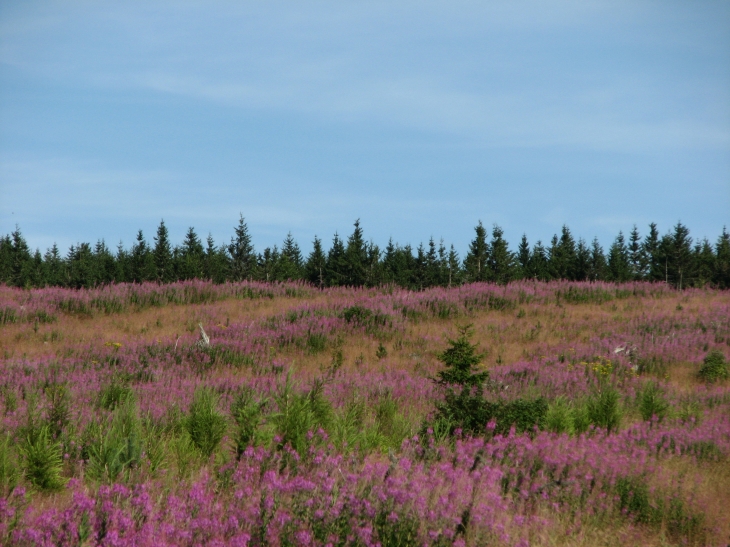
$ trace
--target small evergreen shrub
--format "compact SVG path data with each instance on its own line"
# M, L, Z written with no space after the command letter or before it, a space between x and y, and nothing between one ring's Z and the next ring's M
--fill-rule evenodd
M247 447L255 442L257 431L262 419L262 414L266 401L256 401L253 392L249 389L245 389L238 393L231 406L231 413L236 424L236 429L234 439L237 457L240 458Z
M558 396L553 402L549 404L545 417L545 429L555 433L567 433L569 434L573 432L573 417L572 406L569 401L563 396Z
M101 389L98 399L98 406L106 410L112 411L127 400L131 400L134 394L132 389L124 382L118 378L115 377L111 382L111 383Z
M618 391L611 387L606 387L598 393L589 398L587 402L587 409L590 422L597 427L604 428L609 434L616 431L619 427L621 422L623 412L620 402L620 395Z
M638 407L643 420L648 421L655 417L660 421L665 418L669 409L669 405L662 390L656 382L647 382L638 394Z
M41 490L60 490L64 485L64 481L61 476L63 465L62 453L60 444L52 439L48 425L43 425L29 432L20 449L23 458L25 478L32 484Z
M97 437L91 443L88 449L88 464L86 472L89 477L95 480L111 483L117 481L120 475L139 465L142 458L143 448L142 429L137 408L133 401L127 400L124 404L116 409L109 430L103 434L99 428L96 433Z
M713 350L707 354L699 371L699 377L706 382L711 383L727 379L730 374L728 368L728 364L723 353L718 350Z
M200 451L205 458L209 457L217 448L225 434L227 426L225 417L218 410L218 397L212 390L205 388L200 388L195 391L193 400L187 417L185 421L185 426L192 442Z

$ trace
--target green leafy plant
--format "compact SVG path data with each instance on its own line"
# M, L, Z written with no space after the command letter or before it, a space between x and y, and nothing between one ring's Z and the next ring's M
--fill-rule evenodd
M240 458L246 448L255 442L257 431L262 421L263 409L267 401L257 401L252 390L248 389L242 389L235 398L231 406L231 413L236 424L236 430L234 438L234 442L238 459Z
M573 409L570 401L563 396L559 396L553 402L549 404L545 417L545 428L549 431L556 433L572 433L574 429L573 418Z
M4 497L10 493L17 483L19 477L19 473L16 464L10 442L10 434L6 433L4 438L0 438L0 497Z
M727 379L730 375L728 364L723 353L718 350L713 350L707 354L700 369L698 374L700 378L706 382L711 383Z
M638 394L638 407L643 420L648 421L655 417L660 421L666 417L669 409L669 405L663 391L656 382L649 381L645 384Z
M609 434L616 431L620 425L623 413L620 401L620 395L618 391L611 387L606 387L589 398L586 404L589 418L592 424L597 427L604 428Z
M25 477L28 481L39 489L48 491L59 490L63 487L65 482L61 476L63 465L61 446L59 442L52 439L48 424L43 425L30 431L22 444L20 449L23 460Z
M127 383L116 377L112 379L111 383L104 387L99 393L98 404L101 408L112 411L124 402L133 398L134 394L132 389L127 384Z
M225 416L217 410L218 397L212 390L205 388L200 388L195 391L192 404L185 422L185 426L192 442L200 451L204 457L208 457L216 450L226 432L227 426Z
M142 459L143 447L141 422L138 416L138 409L133 401L129 400L116 409L109 430L104 434L97 428L97 437L92 441L88 451L89 458L86 474L93 479L110 483L116 481L121 474L139 465Z

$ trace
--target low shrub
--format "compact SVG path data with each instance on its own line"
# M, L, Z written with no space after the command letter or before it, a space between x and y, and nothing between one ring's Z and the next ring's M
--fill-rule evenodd
M618 391L611 387L607 387L589 398L586 404L589 419L591 423L597 427L605 429L609 434L616 431L620 425L623 413L620 401L620 395Z
M205 388L199 388L194 393L193 402L190 407L188 415L185 420L185 427L193 444L198 448L204 457L209 457L219 445L227 429L226 419L218 409L218 397L212 390Z
M656 382L651 381L644 384L643 388L638 392L638 408L643 420L648 421L656 417L660 421L666 417L669 409L669 404L666 399L665 395L663 391Z
M64 481L61 476L63 465L61 446L59 442L53 440L48 425L44 425L30 431L22 444L20 449L23 460L25 478L33 485L42 490L52 491L61 489L64 485Z
M706 382L711 383L727 379L730 374L728 368L728 364L723 353L718 350L713 350L707 354L700 369L698 374L700 378Z

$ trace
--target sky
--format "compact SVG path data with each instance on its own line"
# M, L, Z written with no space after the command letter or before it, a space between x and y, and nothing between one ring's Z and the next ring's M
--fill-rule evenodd
M609 246L620 230L626 235L635 223L644 236L651 221L665 234L680 220L697 240L705 236L714 243L726 224L730 229L730 1L530 1L236 2L136 2L3 0L0 4L0 236L19 227L30 246L43 252L55 242L63 249L82 241L131 246L140 228L150 242L162 219L177 244L191 225L204 240L210 233L218 244L227 243L243 214L257 250L281 243L290 231L305 252L316 234L328 248L335 232L348 237L357 218L367 238L384 247L390 238L402 244L443 240L464 254L478 224L501 226L513 250L522 236L546 242L566 224L577 237Z

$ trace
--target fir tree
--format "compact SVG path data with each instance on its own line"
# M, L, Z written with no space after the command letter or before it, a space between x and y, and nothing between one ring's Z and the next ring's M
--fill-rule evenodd
M517 257L517 261L519 265L519 277L525 279L532 277L531 267L531 253L527 237L524 232L518 248Z
M132 281L139 283L156 279L156 268L153 256L148 244L144 238L142 230L139 230L136 239L136 241L132 248L131 259Z
M550 272L548 254L545 248L539 239L534 246L531 255L531 259L530 268L533 278L540 281L547 281L552 278ZM557 241L557 236L553 238Z
M477 346L469 342L474 332L470 325L459 327L459 337L455 340L449 339L449 348L437 355L438 360L442 362L446 368L438 373L438 382L447 385L457 385L468 388L482 385L488 377L488 371L478 372L477 367L485 355L477 352Z
M561 232L561 237L554 236L551 242L551 246L549 252L549 262L550 272L553 278L575 280L575 273L576 253L575 242L568 227L564 225Z
M588 279L591 281L597 281L605 279L606 275L606 260L604 251L597 238L594 237L590 251L590 267Z
M13 257L12 242L10 236L5 236L0 237L0 283L12 284L12 275Z
M44 276L45 284L51 286L59 286L63 284L63 268L64 270L63 260L59 250L57 244L54 242L51 248L47 250L44 256L44 264L45 272Z
M448 275L447 286L450 287L455 284L456 285L460 284L462 279L462 271L460 267L460 260L457 252L453 244L450 247L447 261L448 267Z
M329 251L327 256L326 273L326 282L328 286L340 286L346 283L346 261L344 244L337 233L335 233L332 246Z
M15 286L22 287L26 286L28 280L24 274L24 266L31 260L31 256L29 248L17 224L15 229L11 234L10 261L11 265L10 278L10 283Z
M230 275L234 281L240 281L252 279L255 273L256 263L256 256L245 220L241 213L239 220L239 224L234 230L236 235L231 238L231 242L227 249L230 256Z
M154 260L156 271L156 278L159 282L168 283L174 280L174 276L172 256L172 251L167 228L162 220L157 230L156 236L154 237L155 245L153 251Z
M193 227L189 227L179 253L179 264L178 273L180 278L185 279L201 279L205 277L204 268L204 258L205 252L201 242Z
M641 239L637 226L634 224L630 235L628 247L629 259L632 280L640 280L644 278L647 265L642 246Z
M301 279L302 275L303 263L302 255L298 245L289 231L283 244L280 259L280 276L282 280L294 280Z
M476 282L487 281L489 277L488 261L490 250L487 241L487 232L480 220L478 224L475 228L476 233L475 238L470 244L468 253L464 261L464 268L466 277L469 282Z
M514 255L508 248L508 243L503 237L503 231L499 226L494 224L492 234L492 240L490 244L490 251L487 263L490 273L490 279L500 284L505 284L515 278L516 260Z
M587 245L584 239L580 238L578 242L576 253L575 271L574 273L576 281L584 281L590 278L591 266L591 250Z
M715 253L716 257L713 277L713 281L716 286L722 289L726 289L730 288L730 235L724 226L723 230L717 241L715 248Z
M716 258L711 245L705 237L702 241L697 243L693 252L694 270L694 279L692 284L697 287L703 287L712 282Z
M354 222L354 230L348 239L345 254L344 285L359 287L365 284L367 277L366 264L367 266L367 250L359 220L359 219Z
M323 250L321 240L315 235L313 243L313 249L307 259L305 267L305 279L310 283L320 288L324 288L325 282L326 257Z
M614 242L609 249L608 258L608 272L610 280L616 282L624 282L630 280L632 277L631 267L629 257L629 253L625 243L623 233L620 231Z
M224 245L220 247L216 247L212 234L209 234L206 240L206 247L204 257L204 273L206 278L216 283L222 283L229 279L229 258L228 254L229 248Z
M664 261L660 255L660 239L656 223L649 224L649 233L644 240L642 244L642 254L646 264L644 277L651 281L659 281L665 279L665 265Z

